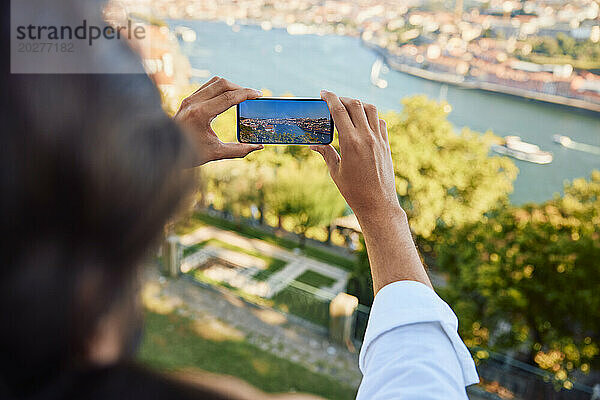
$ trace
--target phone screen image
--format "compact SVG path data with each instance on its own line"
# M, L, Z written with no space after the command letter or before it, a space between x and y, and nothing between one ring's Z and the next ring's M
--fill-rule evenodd
M333 122L326 102L320 99L280 98L262 98L258 99L247 100L239 104L237 108L237 125L238 141L245 143L282 144L330 144L333 138Z

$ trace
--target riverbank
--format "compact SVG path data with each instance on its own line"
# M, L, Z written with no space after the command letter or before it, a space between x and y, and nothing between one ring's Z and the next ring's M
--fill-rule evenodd
M599 113L592 112L481 90L473 90L430 80L393 70L382 69L381 76L388 84L385 90L374 86L369 78L373 64L379 56L375 52L361 45L358 38L338 35L289 35L285 28L266 31L255 25L240 25L239 29L222 22L168 20L171 27L185 25L196 31L198 38L195 42L180 42L184 54L188 57L193 68L224 77L241 85L269 90L275 96L290 94L301 97L316 97L323 88L348 97L355 97L376 105L382 112L402 110L401 99L412 95L424 95L432 99L447 101L452 107L447 119L459 130L465 127L478 132L490 131L499 136L517 135L527 142L539 145L541 149L552 152L555 160L549 165L539 165L515 160L520 170L510 198L514 204L545 201L562 190L564 181L587 176L600 166L598 155L569 149L554 143L552 137L556 134L569 136L578 143L600 146Z
M397 71L415 76L424 79L446 84L454 85L467 89L473 89L502 94L573 108L595 113L600 113L600 104L589 102L584 100L525 90L520 88L507 86L478 80L470 80L461 75L427 70L402 63L397 61L395 56L391 55L386 49L361 39L361 44L367 48L372 50L382 57L388 66Z
M600 112L600 103L578 98L525 89L521 87L486 81L450 72L434 71L403 62L396 56L392 54L386 49L378 45L363 39L360 31L348 31L338 32L330 30L322 30L315 32L309 29L299 29L294 25L275 27L271 25L266 29L263 22L256 20L239 20L232 23L231 27L248 26L256 27L265 30L282 29L291 35L298 36L316 34L320 36L331 34L342 36L357 37L363 46L373 51L385 60L386 64L394 70L424 79L440 83L453 85L465 89L472 89L512 96L543 103L551 104L592 113L596 115ZM217 22L209 19L204 21Z

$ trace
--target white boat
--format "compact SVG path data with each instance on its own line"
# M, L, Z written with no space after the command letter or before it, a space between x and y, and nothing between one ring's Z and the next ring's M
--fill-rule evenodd
M580 143L576 142L569 137L564 135L555 134L553 137L553 141L558 144L566 148L571 149L577 150L589 153L591 154L600 155L600 146L590 145L591 144Z
M197 37L196 32L192 29L188 27L183 26L179 26L175 28L175 34L179 37L185 42L192 42L196 41Z
M565 147L570 147L572 143L572 139L570 137L562 135L555 134L554 136L553 134L553 141L556 143L561 145Z
M552 153L540 149L537 145L525 142L523 142L519 136L506 136L503 144L492 144L491 149L496 153L509 156L520 160L540 164L548 164L552 162L553 158Z
M388 82L384 79L380 78L380 76L381 70L384 65L383 64L383 60L379 57L374 63L372 66L370 79L372 84L377 87L383 89L387 87L388 86Z

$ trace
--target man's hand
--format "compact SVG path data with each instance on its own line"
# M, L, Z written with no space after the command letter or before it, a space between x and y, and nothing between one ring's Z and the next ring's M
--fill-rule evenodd
M367 247L373 280L373 287L375 294L384 286L395 281L406 280L418 281L432 287L415 247L404 210L400 207L395 188L395 179L386 125L384 121L378 118L377 110L373 105L363 104L358 100L346 98L339 98L332 93L324 91L320 94L328 105L339 134L340 154L330 145L311 146L311 149L320 153L326 161L332 178L349 205L354 211L361 226Z
M349 205L360 218L367 218L384 216L392 211L402 212L396 194L394 173L386 125L384 120L378 118L377 108L370 104L364 104L359 100L343 97L339 98L331 92L322 91L321 95L328 105L338 131L341 157L332 145L315 145L310 148L320 153L326 161L332 178Z
M239 86L219 77L213 77L190 96L183 100L179 110L174 118L189 138L195 148L197 156L193 166L201 165L211 161L233 158L242 158L256 150L262 149L263 145L236 143L225 143L220 140L210 126L212 120L218 115L232 107L248 99L254 99L263 95L260 91Z

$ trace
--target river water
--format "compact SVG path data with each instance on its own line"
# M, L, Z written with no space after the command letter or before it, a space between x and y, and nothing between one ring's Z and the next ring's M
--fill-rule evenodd
M318 97L321 88L325 88L341 95L360 98L366 102L375 104L381 111L401 109L400 98L422 93L434 99L446 99L453 107L448 119L458 128L465 126L477 131L491 130L499 136L518 134L526 141L537 144L544 150L553 151L554 159L550 165L540 165L514 160L520 170L511 199L516 204L532 201L539 202L551 198L554 193L561 192L564 180L589 176L592 169L600 169L600 155L565 148L552 142L553 134L567 135L578 142L600 147L600 115L508 96L444 85L394 71L383 72L381 77L389 82L386 89L375 88L370 82L370 72L376 56L372 51L362 46L357 38L313 35L293 36L281 29L265 31L255 26L236 26L235 30L223 23L196 21L172 22L172 25L187 25L196 31L198 38L194 43L182 43L182 48L195 69L210 70L211 75L219 75L244 86L271 90L275 96L290 93L296 96Z

